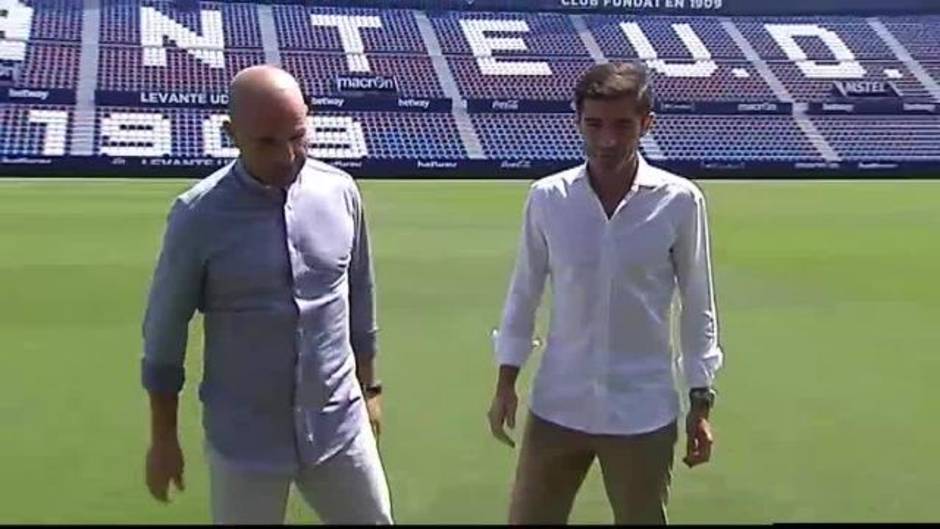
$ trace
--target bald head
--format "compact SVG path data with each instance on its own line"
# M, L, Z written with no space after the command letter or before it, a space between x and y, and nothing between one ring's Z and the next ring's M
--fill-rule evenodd
M285 186L292 182L303 165L306 156L307 120L308 109L297 81L291 74L275 66L261 65L247 68L239 72L233 79L230 86L229 107L230 120L226 127L240 152L240 156L252 176L268 185Z
M247 110L257 110L263 108L271 109L271 105L276 105L280 107L292 107L305 106L301 89L295 78L289 73L275 66L269 65L256 65L244 69L237 73L230 84L229 97L229 114L235 120L239 113L243 113Z

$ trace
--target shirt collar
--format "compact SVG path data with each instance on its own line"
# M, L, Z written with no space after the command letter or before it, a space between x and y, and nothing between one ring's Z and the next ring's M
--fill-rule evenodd
M638 162L636 176L634 182L634 186L649 188L654 188L659 187L663 183L662 179L657 172L654 167L650 166L640 152L637 152L637 156ZM575 179L583 179L588 183L587 163L585 162L575 176Z
M244 165L243 160L239 157L235 162L232 169L239 180L247 186L250 190L264 194L266 196L282 198L287 190L264 184L249 174L248 170ZM297 177L290 187L296 184L301 179L301 174L298 174Z
M663 184L663 181L659 173L654 167L650 166L640 152L637 152L638 164L636 179L636 182L642 187L656 188Z

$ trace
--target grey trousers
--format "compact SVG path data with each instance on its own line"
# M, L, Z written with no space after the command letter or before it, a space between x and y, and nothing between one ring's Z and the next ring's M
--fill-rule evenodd
M393 524L390 497L385 475L373 435L368 427L358 434L347 450L336 455L319 465L302 468L296 475L249 472L232 467L206 442L210 474L211 511L214 524L283 524L291 482L325 524Z

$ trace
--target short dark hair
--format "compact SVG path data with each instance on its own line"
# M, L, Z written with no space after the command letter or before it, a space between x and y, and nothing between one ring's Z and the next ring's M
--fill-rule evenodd
M593 66L586 71L579 80L575 89L575 103L577 111L581 112L585 99L606 100L614 100L622 98L631 98L638 103L640 111L645 114L653 109L653 93L648 69L643 62L636 60L622 63L606 63Z

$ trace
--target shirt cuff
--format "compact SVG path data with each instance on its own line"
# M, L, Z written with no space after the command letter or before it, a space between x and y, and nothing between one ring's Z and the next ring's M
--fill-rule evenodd
M151 392L157 393L176 394L182 390L184 384L185 376L184 368L180 366L150 363L146 358L141 360L141 381L144 388Z
M687 384L689 388L703 387L713 387L716 374L723 363L723 352L720 348L716 346L704 354L697 357L696 359L684 362L685 376Z
M532 351L533 347L531 338L506 337L501 334L495 338L495 356L498 365L506 365L518 367L522 366L530 355Z
M359 359L371 359L376 356L377 348L377 332L367 332L365 333L353 334L350 338L352 349L355 357Z

